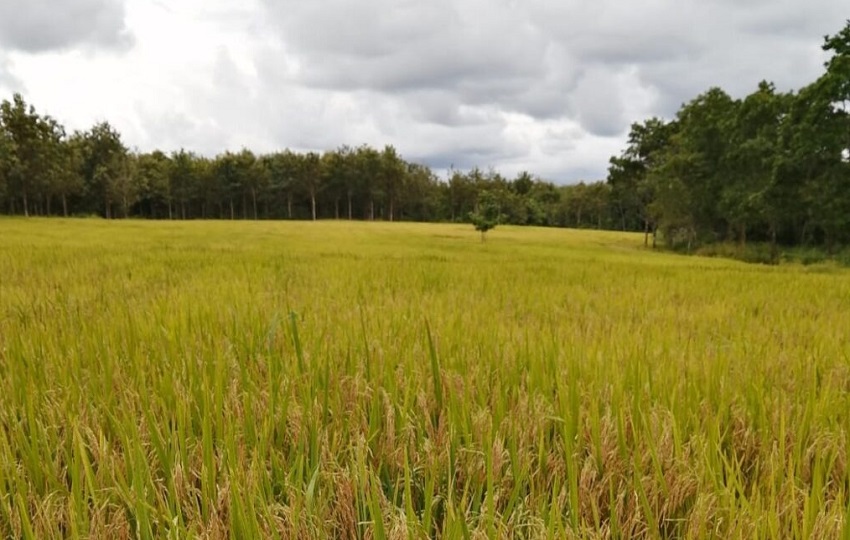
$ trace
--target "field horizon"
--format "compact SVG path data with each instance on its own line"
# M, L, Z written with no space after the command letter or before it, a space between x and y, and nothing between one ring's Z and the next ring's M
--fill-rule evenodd
M850 350L843 331L850 326L850 272L833 264L769 266L646 250L641 233L502 226L489 232L485 243L470 224L357 222L173 221L1 218L0 234L0 536L20 538L494 538L844 538L850 508L847 439L850 416Z

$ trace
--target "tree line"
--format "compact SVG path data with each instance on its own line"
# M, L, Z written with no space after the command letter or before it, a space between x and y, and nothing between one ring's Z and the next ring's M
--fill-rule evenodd
M184 150L141 152L128 150L117 130L104 121L87 130L68 134L59 122L47 115L41 115L18 94L0 104L0 213L51 216L97 215L107 218L196 219L329 219L440 221L470 221L481 200L493 201L499 208L499 223L573 227L607 227L607 210L610 187L601 181L590 185L558 186L525 172L509 179L494 170L451 170L447 179L439 178L428 166L404 160L392 145L379 150L366 145L354 148L345 146L320 153L285 150L259 155L247 149L208 157Z
M57 120L39 113L18 94L0 104L0 213L27 215L99 215L107 218L196 219L343 219L473 222L484 200L493 215L485 220L494 223L644 231L646 244L660 236L669 247L690 248L711 242L768 242L775 256L779 245L815 245L833 251L850 240L850 20L841 32L824 40L823 49L831 54L821 77L796 92L779 92L773 83L761 82L753 93L736 100L719 88L712 88L682 106L673 119L652 118L632 125L625 150L610 159L607 180L559 187L525 171L509 179L493 169L450 170L447 178L439 178L428 166L404 160L394 147L346 146L323 152L281 151L258 155L247 149L209 157L181 149L172 153L130 151L117 131L105 121L69 135Z
M749 239L768 243L775 256L778 245L816 245L832 251L850 241L850 24L836 35L824 37L823 50L831 54L823 74L815 81L796 92L779 92L773 83L761 82L754 92L742 99L733 99L720 88L712 88L682 106L673 120L653 118L632 125L625 151L610 160L608 179L612 209L622 228L646 231L646 242L659 231L668 245L689 248L703 243L734 242L743 247Z

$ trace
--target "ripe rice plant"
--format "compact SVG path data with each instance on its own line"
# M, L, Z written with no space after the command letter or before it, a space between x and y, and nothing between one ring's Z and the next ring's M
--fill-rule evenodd
M850 422L850 273L828 265L770 267L646 251L641 235L500 226L484 244L468 225L262 222L112 222L76 220L1 219L0 238L0 536L20 538L838 538L845 534L850 488L847 439Z

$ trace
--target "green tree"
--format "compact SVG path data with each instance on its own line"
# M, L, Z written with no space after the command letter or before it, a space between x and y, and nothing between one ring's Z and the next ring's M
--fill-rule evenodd
M652 169L658 167L662 154L667 148L678 127L677 122L667 122L658 118L652 118L640 123L632 124L626 148L620 156L611 157L607 181L612 186L611 197L622 230L644 230L644 246L648 245L649 234L655 232L658 224L649 208L655 197L655 186L649 174Z
M123 187L128 171L126 161L128 152L122 141L119 133L107 122L100 122L83 134L83 146L81 159L85 194L89 197L90 211L98 207L102 208L104 217L113 218L113 207L118 201L122 202ZM96 203L99 198L100 204Z
M336 151L336 166L339 172L336 181L340 184L346 198L347 219L353 220L353 199L357 191L358 181L357 151L347 146L343 146Z
M168 156L159 150L149 153L145 153L138 156L136 172L140 177L140 183L146 188L141 195L147 206L148 215L153 218L162 217L173 219L173 212L172 203L173 199L169 174L171 165Z
M477 195L477 187L473 179L469 176L457 170L452 170L448 185L448 193L449 199L448 203L450 216L450 221L463 221L468 215L468 213L474 209Z
M12 156L14 155L11 139L7 135L4 130L0 130L0 203L4 202L8 193L8 188L7 184L8 180L8 170L10 169Z
M234 172L238 179L237 182L241 189L242 203L242 214L243 218L247 218L249 214L247 202L250 198L251 214L254 220L258 220L258 199L264 195L269 186L270 178L264 174L264 170L259 164L255 155L249 150L244 148L233 157Z
M130 216L131 207L136 204L140 197L147 189L145 177L138 174L138 156L135 154L130 154L122 161L121 165L112 181L111 189L114 197L121 211L122 217L126 218Z
M826 74L818 81L827 95L831 96L835 103L841 103L841 110L847 110L847 105L850 100L850 20L848 20L843 29L833 36L826 36L822 47L824 51L831 53L831 57L825 64ZM845 141L850 147L850 132L847 132Z
M325 186L323 181L321 156L315 152L309 152L301 157L299 171L298 184L309 199L310 205L310 214L313 221L318 219L317 199L319 194Z
M366 206L365 211L365 218L371 221L375 219L375 200L381 198L382 194L380 183L381 173L381 154L369 146L364 145L357 148L357 153L356 164L357 176L356 185Z
M84 149L84 143L83 136L79 133L75 133L70 137L66 138L53 147L56 153L55 166L52 173L51 186L51 194L59 197L62 208L62 215L67 217L69 213L69 199L80 195L84 188L84 181L81 171Z
M235 219L235 204L234 200L238 197L242 190L241 179L239 173L236 155L228 151L217 156L212 166L214 179L223 201L227 202L229 213L229 219Z
M778 201L773 195L779 183L777 177L781 128L788 109L787 96L776 93L774 84L762 81L755 92L743 100L739 107L731 133L731 144L726 156L727 181L722 188L719 204L720 213L735 231L741 246L745 245L748 231L765 223L775 250L777 225L784 208L775 206Z
M38 198L46 189L50 170L54 165L50 149L51 140L50 131L55 125L51 119L39 116L32 105L28 106L20 94L14 94L11 102L4 100L0 105L0 128L6 141L5 150L7 157L3 167L6 187L9 192L12 213L14 213L16 200L20 201L24 216L30 216L33 198Z
M380 157L380 166L381 188L386 200L387 210L387 217L389 221L394 221L396 206L404 190L406 170L406 166L394 147L388 144L383 150Z
M282 151L274 153L267 157L265 161L269 174L269 187L273 204L280 204L286 207L285 218L293 219L293 199L296 192L301 162L299 156L289 150Z
M221 192L214 173L214 161L208 157L202 156L197 156L193 162L195 180L194 199L200 213L198 215L203 219L214 216L223 217L223 201Z
M333 201L334 219L340 219L340 201L346 197L347 207L347 219L352 220L352 199L355 193L355 187L356 171L354 161L354 152L349 146L343 146L331 151L325 152L322 156L322 170L324 177L325 193Z
M651 202L646 205L646 219L658 224L670 245L686 242L689 248L697 241L712 241L720 239L727 231L727 223L718 207L721 192L729 174L727 156L738 103L719 88L713 88L682 107L676 116L676 128L660 149L652 152L652 159L645 171L645 180L635 185L649 187L652 194Z
M534 182L533 176L528 171L522 171L517 176L515 180L511 183L511 187L514 192L521 196L527 195L532 189Z
M526 203L529 219L526 223L536 225L551 225L555 224L555 217L561 197L561 193L553 183L535 179L526 197Z
M847 164L842 155L845 149L844 135L847 125L847 117L845 112L834 107L831 95L819 84L815 83L801 90L791 107L791 120L785 133L789 140L785 164L797 177L800 183L799 196L805 210L805 220L798 234L801 242L814 240L825 245L831 252L840 240L850 218L850 205Z
M182 149L172 153L169 162L170 165L168 173L172 196L177 204L179 212L179 218L185 220L191 216L189 206L191 200L197 191L198 185L197 167L196 166L197 158L194 153ZM232 199L231 201L231 213L232 211Z
M832 252L838 243L850 240L850 144L850 48L850 20L836 35L825 37L822 49L832 55L825 64L826 73L814 83L800 92L798 104L806 108L799 126L803 137L808 137L808 156L810 164L804 195L812 203L811 220L822 232L827 250ZM798 141L806 145L800 136Z
M469 214L469 220L474 225L475 229L481 233L481 241L486 242L486 233L490 230L494 229L500 222L501 216L500 208L494 194L489 191L484 190L479 193L476 210Z
M434 221L440 219L440 188L438 180L431 170L426 166L414 163L407 163L405 192L406 196L406 207L405 218L417 221Z

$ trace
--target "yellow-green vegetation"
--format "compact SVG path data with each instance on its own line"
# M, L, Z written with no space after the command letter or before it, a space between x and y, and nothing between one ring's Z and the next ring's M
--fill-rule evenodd
M850 417L850 272L830 266L765 266L644 251L642 235L499 226L483 244L471 226L356 223L191 222L173 223L4 219L0 229L0 536L19 538L496 538L841 538L849 509L848 432Z

